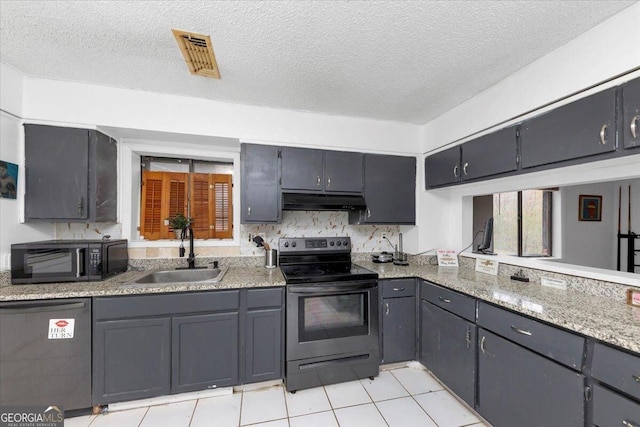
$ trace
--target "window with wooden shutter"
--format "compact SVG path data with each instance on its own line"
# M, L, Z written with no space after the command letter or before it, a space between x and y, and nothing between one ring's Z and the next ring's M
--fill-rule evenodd
M193 218L192 227L195 239L222 238L232 238L232 176L223 174L189 173L149 171L143 171L141 202L141 224L140 235L147 240L153 240L175 238L173 230L165 223L165 219L180 213Z

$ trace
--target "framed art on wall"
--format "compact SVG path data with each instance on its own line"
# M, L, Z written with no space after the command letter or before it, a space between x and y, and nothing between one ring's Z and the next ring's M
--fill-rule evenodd
M602 196L592 195L579 195L579 221L601 221L602 217Z
M0 160L0 198L16 199L17 195L18 165L13 163Z

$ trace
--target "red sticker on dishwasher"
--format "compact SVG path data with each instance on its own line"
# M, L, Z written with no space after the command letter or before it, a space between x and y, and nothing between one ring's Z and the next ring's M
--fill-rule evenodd
M72 319L50 319L49 322L48 335L48 339L70 339L74 337L74 331L75 319L71 318Z

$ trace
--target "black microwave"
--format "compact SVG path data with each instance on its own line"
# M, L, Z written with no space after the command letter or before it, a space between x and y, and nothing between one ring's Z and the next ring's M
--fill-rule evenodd
M128 266L128 242L125 238L118 240L53 240L15 244L11 244L11 282L15 284L96 281L102 280L126 271Z

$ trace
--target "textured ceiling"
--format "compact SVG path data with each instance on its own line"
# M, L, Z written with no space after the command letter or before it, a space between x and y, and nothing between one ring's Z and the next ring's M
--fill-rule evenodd
M0 1L0 60L30 76L82 82L287 109L423 124L457 105L533 61L573 39L634 2L628 1L307 1L65 1ZM222 79L216 80L190 75L173 37L171 27L211 35Z

